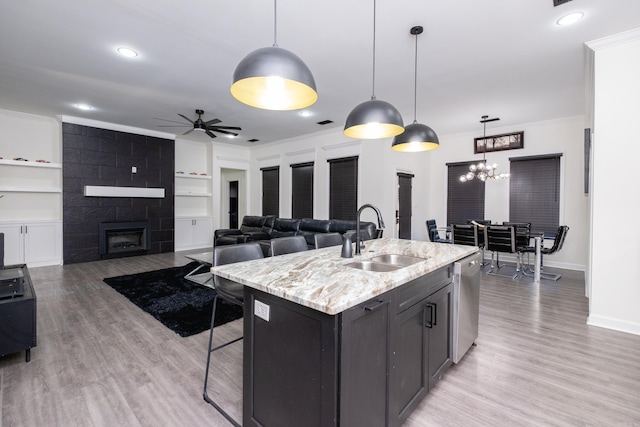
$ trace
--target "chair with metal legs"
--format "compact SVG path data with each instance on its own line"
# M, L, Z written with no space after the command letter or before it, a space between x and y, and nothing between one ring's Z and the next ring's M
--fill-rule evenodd
M451 224L451 239L453 244L467 245L479 247L478 229L475 225L471 224Z
M214 288L216 292L213 303L209 341L204 383L203 396L204 400L213 406L229 421L235 426L241 426L209 396L207 388L210 369L211 355L213 352L225 347L242 339L242 336L212 348L213 336L216 310L218 298L237 305L244 306L244 302L243 285L239 283L214 275ZM255 243L242 244L222 246L215 247L213 253L213 266L216 266L258 259L263 258L263 253L259 244Z
M541 248L541 256L554 254L561 250L567 235L569 227L565 225L563 225L558 227L558 228L554 242L551 248ZM543 279L556 281L560 279L562 275L556 274L540 272L540 278ZM527 247L522 251L528 255L531 253L535 253L535 247ZM534 273L529 266L528 270L524 268L524 274L533 277ZM529 260L526 264L530 265ZM542 267L542 261L541 263L540 267Z
M511 226L493 226L486 226L484 230L485 234L485 241L486 249L492 252L491 263L490 269L486 274L494 275L507 276L496 272L494 272L494 255L497 260L495 266L498 271L504 266L500 266L499 255L501 253L507 253L516 254L517 258L516 270L514 274L508 276L514 279L521 275L520 257L517 254L515 227Z

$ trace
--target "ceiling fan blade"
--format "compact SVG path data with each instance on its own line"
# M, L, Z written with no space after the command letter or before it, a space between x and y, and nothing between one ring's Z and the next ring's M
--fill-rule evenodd
M204 123L206 126L219 123L222 121L216 118L205 122Z
M229 126L211 126L210 129L215 131L217 129L237 130L243 130L239 127Z
M183 133L182 135L186 135L191 133L192 131L193 133L194 128L191 129Z
M158 118L154 118L154 119L163 121L167 122L176 123L184 125L184 122L181 122L170 120Z
M236 136L238 136L238 134L233 132L225 131L227 130L215 129L211 129L214 131L219 133L231 135ZM206 131L209 132L209 130Z
M183 115L179 113L178 114L178 115L186 120L192 124L195 124L195 122Z
M215 135L207 129L206 131L205 129L205 133L212 138L216 138L216 135Z

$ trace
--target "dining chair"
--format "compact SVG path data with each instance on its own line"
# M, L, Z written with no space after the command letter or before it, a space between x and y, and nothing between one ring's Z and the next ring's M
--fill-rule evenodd
M314 236L315 248L318 249L326 247L335 246L341 245L343 241L342 234L335 232L337 233L316 233Z
M451 224L451 239L453 244L467 245L472 246L479 246L478 229L475 225L471 224Z
M562 249L569 227L564 225L558 227L556 235L553 244L550 248L541 247L541 256L543 260L544 255L551 255L557 253ZM561 278L561 275L549 273L541 272L539 277L542 279L557 281ZM535 247L526 247L523 252L529 256L530 253L535 253ZM533 276L534 272L529 266L527 270L523 269L524 274ZM526 263L530 266L529 259ZM542 261L539 267L543 267Z
M515 227L511 226L506 226L490 225L485 227L484 231L485 235L485 249L492 252L490 269L487 274L511 277L514 279L521 275L520 260L517 254ZM494 272L494 255L497 263L495 265L497 271L504 267L500 265L499 256L500 253L505 253L516 254L517 260L515 272L513 275L498 274L498 272Z
M213 406L229 421L235 426L240 426L226 411L209 396L208 389L208 379L210 371L211 357L213 352L225 347L242 339L242 336L229 341L212 348L213 337L217 304L219 298L236 305L244 307L244 290L242 284L214 275L214 287L216 294L213 300L213 305L207 358L204 382L203 397L205 401ZM213 266L217 266L263 258L263 252L258 243L246 243L242 244L219 246L215 247L213 253Z
M441 238L439 234L439 229L434 218L426 220L426 225L429 238L431 242L444 243L451 243L451 240L448 238Z
M281 255L308 250L308 247L305 238L300 235L298 236L290 236L271 239L270 244L270 251L269 249L270 256L276 256Z

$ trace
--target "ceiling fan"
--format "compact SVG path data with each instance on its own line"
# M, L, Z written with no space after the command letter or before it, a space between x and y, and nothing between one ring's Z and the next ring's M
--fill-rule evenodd
M160 125L157 127L187 127L191 126L193 127L182 134L183 135L189 134L195 130L203 132L212 138L216 138L215 132L235 136L239 134L230 131L235 130L241 130L241 127L225 126L215 126L222 121L218 119L207 120L209 121L203 121L201 117L204 113L204 111L200 109L196 109L195 111L198 117L195 121L190 119L182 114L178 113L178 115L190 123L188 124L181 122L163 119L156 119L168 122L176 123L179 125Z

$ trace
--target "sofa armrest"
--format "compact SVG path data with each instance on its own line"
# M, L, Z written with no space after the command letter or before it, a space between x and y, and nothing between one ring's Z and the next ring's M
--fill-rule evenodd
M214 238L231 235L242 235L243 233L238 229L218 229L214 231Z

